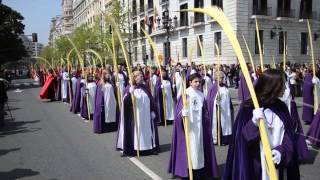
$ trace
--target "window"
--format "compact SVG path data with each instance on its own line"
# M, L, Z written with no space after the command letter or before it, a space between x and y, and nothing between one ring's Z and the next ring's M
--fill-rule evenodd
M153 60L154 60L154 52L152 47L150 47L150 59Z
M277 15L279 17L293 17L294 15L293 13L295 12L291 11L291 0L278 0L278 4Z
M188 26L188 12L180 12L180 26ZM188 9L188 4L184 4L180 6L180 10L184 9Z
M148 0L148 9L152 9L153 7L153 0Z
M194 19L195 17L194 22L196 23L200 22L204 22L204 14L202 13L194 13ZM194 8L202 8L204 7L204 3L203 0L195 0L194 3Z
M136 47L134 47L134 59L136 63L138 59L137 55L138 53L138 48Z
M221 55L221 32L215 32L214 35L214 39L215 45L216 43L219 49L219 53L215 47L215 49L214 53L216 54L214 55Z
M253 14L256 15L267 15L268 8L267 7L267 0L253 0Z
M283 54L284 52L284 47L287 47L287 32L282 31L280 32L279 33L279 54Z
M140 23L140 36L143 37L145 36L142 30L142 29L145 30L145 27L144 20L141 20Z
M148 31L149 29L148 33L151 34L152 34L152 32L154 24L153 16L151 16L150 18L149 16L148 25Z
M187 42L187 38L183 38L182 41L182 48L183 56L185 59L188 55L188 49Z
M223 0L211 0L211 5L213 6L217 6L221 8L222 10L223 8Z
M303 55L307 54L308 48L308 33L302 32L301 35L301 54L305 54Z
M137 23L134 23L133 26L133 38L137 38L137 31L138 33L137 28Z
M146 45L142 45L142 56L143 62L145 62L147 58L146 55Z
M171 50L170 46L170 42L165 42L164 45L164 53L165 61L167 62L168 59L171 55L170 48Z
M260 43L262 51L262 55L264 53L263 40L263 30L259 30ZM259 50L258 41L256 30L255 32L255 54L259 54Z
M203 37L204 36L200 35L198 36L199 40L197 38L197 56L199 57L203 56L202 55L199 42L200 41L202 48L204 48L203 45Z
M135 16L137 15L137 7L136 0L133 0L132 3L132 15Z
M300 7L299 18L302 19L310 19L314 18L312 16L312 0L301 0Z
M140 0L140 13L144 12L144 0Z

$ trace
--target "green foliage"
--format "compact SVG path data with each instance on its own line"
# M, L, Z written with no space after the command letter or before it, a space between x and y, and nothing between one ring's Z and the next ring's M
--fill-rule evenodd
M26 49L23 45L22 41L19 37L20 34L23 34L24 28L24 24L22 24L23 16L18 12L13 10L9 7L2 4L0 4L0 59L0 66L5 63L10 62L17 61L21 59L22 57L26 57L27 55Z

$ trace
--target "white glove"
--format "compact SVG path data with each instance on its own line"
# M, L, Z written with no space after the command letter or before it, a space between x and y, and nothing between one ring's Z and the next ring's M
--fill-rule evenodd
M161 89L165 88L164 87L161 83Z
M151 114L151 118L154 119L155 119L156 116L154 112L152 110Z
M188 117L189 115L189 114L188 110L184 109L186 110L182 110L182 116L184 117Z
M119 87L120 85L120 83L118 82L116 82L116 87Z
M257 78L257 77L255 73L252 73L251 75L255 81Z
M129 91L131 93L133 93L134 89L134 87L132 86L130 86Z
M172 84L173 89L176 85L174 84Z
M279 163L280 165L281 159L281 153L277 150L274 149L270 152L272 152L272 159L274 163L278 165Z
M319 84L320 82L319 78L314 76L312 79L312 83L315 84Z
M258 126L258 123L259 119L265 119L265 114L264 116L263 108L256 108L258 109L254 109L253 112L252 122L257 126Z

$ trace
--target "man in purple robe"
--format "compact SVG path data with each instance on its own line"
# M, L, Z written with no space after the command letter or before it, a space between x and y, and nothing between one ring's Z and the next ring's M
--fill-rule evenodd
M189 103L187 110L183 110L183 105L182 98L179 99L176 108L173 135L171 149L171 153L168 171L174 175L183 178L189 177L188 170L188 165L186 145L184 128L183 121L183 116L188 116L190 126L190 151L192 162L192 168L195 179L213 178L218 176L218 169L216 159L211 132L212 128L212 125L210 120L206 102L203 93L199 90L200 86L200 82L201 76L196 73L191 75L189 79L190 87L186 91L187 96Z
M72 100L72 104L71 109L70 111L75 114L79 113L80 111L81 94L81 77L78 77L76 81L75 92L74 98Z
M314 86L312 83L312 75L310 72L305 75L305 77L303 87L303 106L302 115L302 119L305 123L306 124L311 124L314 116L314 107L313 109L314 103L314 96L313 92Z
M320 109L318 108L317 112L314 117L311 124L307 134L307 143L317 147L320 148ZM317 77L313 77L312 79L312 83L319 87L320 85L320 81Z

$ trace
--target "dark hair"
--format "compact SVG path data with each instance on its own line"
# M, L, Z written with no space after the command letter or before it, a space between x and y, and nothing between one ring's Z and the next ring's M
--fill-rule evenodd
M201 76L197 73L193 73L195 74L190 75L188 79L190 80L188 81L192 81L197 78L200 79L201 79Z
M285 84L285 76L283 71L282 70L272 69L268 69L261 74L255 86L255 90L258 101L260 106L263 107L267 107L271 105L278 99L279 95L284 88ZM252 104L252 99L247 100L251 106Z

